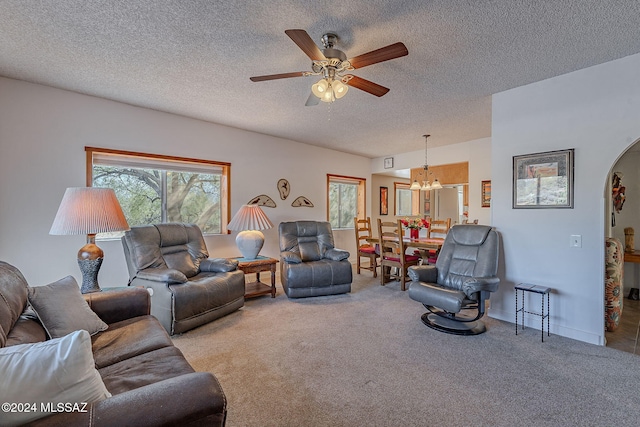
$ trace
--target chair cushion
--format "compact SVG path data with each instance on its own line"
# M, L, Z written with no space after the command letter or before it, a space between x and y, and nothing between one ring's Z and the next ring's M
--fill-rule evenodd
M170 346L142 354L105 367L98 370L108 391L115 395L167 379L177 377L194 371L178 348Z
M98 333L92 337L92 346L96 367L102 368L139 355L145 353L173 345L171 339L155 317L148 315L131 318L110 324L108 330Z
M28 288L28 299L38 318L46 330L50 338L58 338L78 330L84 329L91 335L107 329L108 325L99 318L83 298L77 283L72 276L68 276L48 285Z
M358 251L361 252L365 253L372 254L376 253L375 248L376 247L370 246L362 246L358 248Z

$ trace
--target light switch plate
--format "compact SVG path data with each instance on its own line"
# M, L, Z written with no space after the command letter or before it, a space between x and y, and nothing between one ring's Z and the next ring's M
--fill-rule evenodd
M570 238L570 247L581 248L582 246L582 236L580 235L571 235Z

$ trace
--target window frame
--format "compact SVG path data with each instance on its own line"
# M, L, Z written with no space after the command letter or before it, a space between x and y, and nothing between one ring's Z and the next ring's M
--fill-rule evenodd
M224 235L230 233L227 226L231 218L231 185L230 181L231 173L231 163L218 161L166 155L139 152L123 150L102 148L85 146L86 158L86 187L93 187L93 177L94 155L97 154L136 158L143 160L147 160L154 161L158 163L167 163L168 170L171 170L170 165L174 163L192 164L200 166L211 166L221 169L221 179L222 179L220 200L221 206L221 228L220 233L203 233L206 235Z
M326 213L327 221L330 221L330 187L331 183L343 183L347 184L349 183L357 185L357 192L356 217L363 219L366 218L366 179L364 178L333 174L327 174L327 183L326 187L327 201L326 207L327 209ZM347 227L337 228L333 228L336 230L346 230L355 228L352 221Z

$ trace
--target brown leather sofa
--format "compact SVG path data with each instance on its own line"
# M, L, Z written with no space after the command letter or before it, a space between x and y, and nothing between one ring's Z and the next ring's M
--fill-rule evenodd
M91 309L108 325L107 329L92 336L91 345L96 367L111 397L89 404L86 412L61 412L33 421L30 425L63 426L166 426L170 425L191 426L201 425L224 426L226 418L226 400L222 388L212 373L195 372L179 349L175 347L165 329L150 313L150 295L144 288L123 288L83 295ZM0 346L7 347L15 345L41 342L47 339L46 331L38 320L29 314L26 281L18 269L4 262L0 262ZM2 383L2 387L11 387L11 384Z

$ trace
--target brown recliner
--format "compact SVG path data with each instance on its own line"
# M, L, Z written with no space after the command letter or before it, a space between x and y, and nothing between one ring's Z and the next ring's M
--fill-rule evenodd
M238 309L244 305L245 280L243 272L237 269L238 261L220 258L210 259L200 228L196 224L168 223L134 227L123 235L122 241L130 277L129 286L143 286L151 291L151 314L156 317L171 335L181 333L221 317Z

